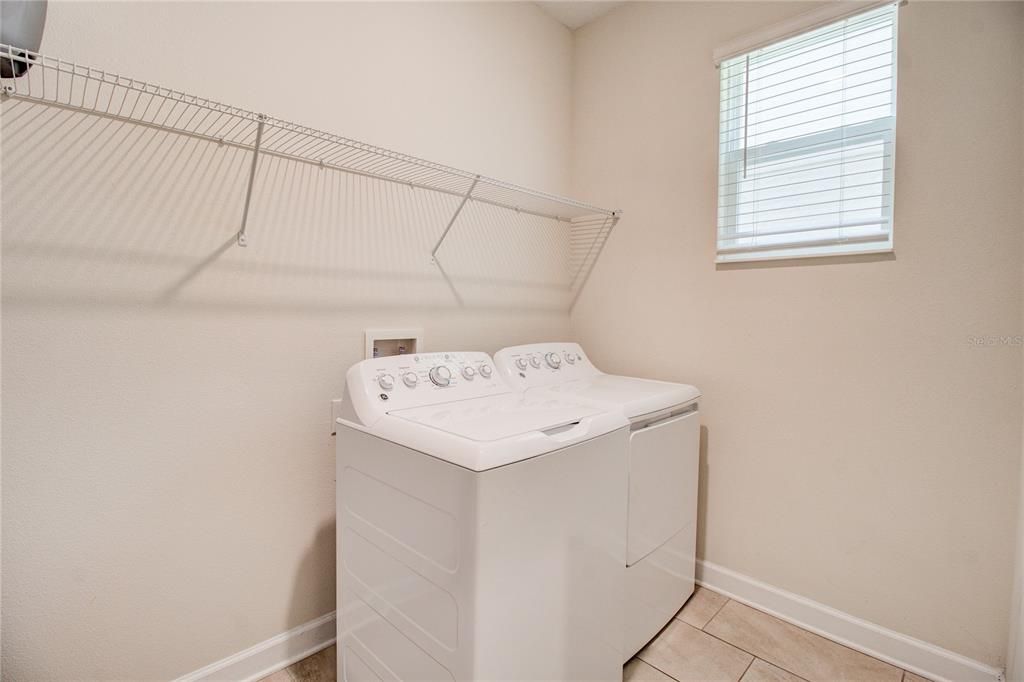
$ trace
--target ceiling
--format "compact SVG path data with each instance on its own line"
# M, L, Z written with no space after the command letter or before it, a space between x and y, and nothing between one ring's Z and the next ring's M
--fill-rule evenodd
M574 30L602 16L614 8L625 3L621 1L587 0L577 0L575 1L541 1L535 3L551 16L569 28Z

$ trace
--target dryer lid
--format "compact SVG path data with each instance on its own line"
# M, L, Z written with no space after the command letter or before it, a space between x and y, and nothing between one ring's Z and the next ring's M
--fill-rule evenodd
M495 354L493 362L510 387L520 390L541 392L545 389L557 395L600 402L608 409L618 409L631 419L689 403L700 397L699 390L691 385L605 374L595 367L579 344L567 342L551 342L509 347L502 349Z
M695 386L646 379L602 374L547 386L544 390L551 394L617 405L624 411L626 417L631 419L691 402L700 397L700 392Z

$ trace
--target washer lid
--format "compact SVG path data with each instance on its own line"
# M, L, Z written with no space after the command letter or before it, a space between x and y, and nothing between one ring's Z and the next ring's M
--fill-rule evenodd
M630 419L691 402L701 396L700 391L695 386L645 379L602 374L551 385L542 389L550 394L618 405Z
M614 447L625 453L628 443L628 420L617 410L610 411L603 405L538 393L534 395L508 393L440 404L395 410L388 413L369 428L349 422L342 423L453 464L478 472L518 462L573 446L588 447Z
M509 393L506 394L392 411L389 415L445 432L457 437L479 442L491 442L534 432L550 432L599 414L604 411L593 404L587 404L553 395L534 395Z

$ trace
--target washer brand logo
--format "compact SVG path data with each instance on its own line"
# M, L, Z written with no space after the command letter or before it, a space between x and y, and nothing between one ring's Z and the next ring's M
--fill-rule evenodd
M379 393L379 397L382 401L386 401L389 400L389 396L385 393L381 393L380 395Z

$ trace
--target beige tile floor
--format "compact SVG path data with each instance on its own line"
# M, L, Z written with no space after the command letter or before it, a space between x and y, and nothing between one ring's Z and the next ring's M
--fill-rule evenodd
M624 682L871 682L927 682L923 678L804 630L706 589L699 587L672 622L625 666L623 673ZM266 678L261 682L336 682L336 647L332 646Z

